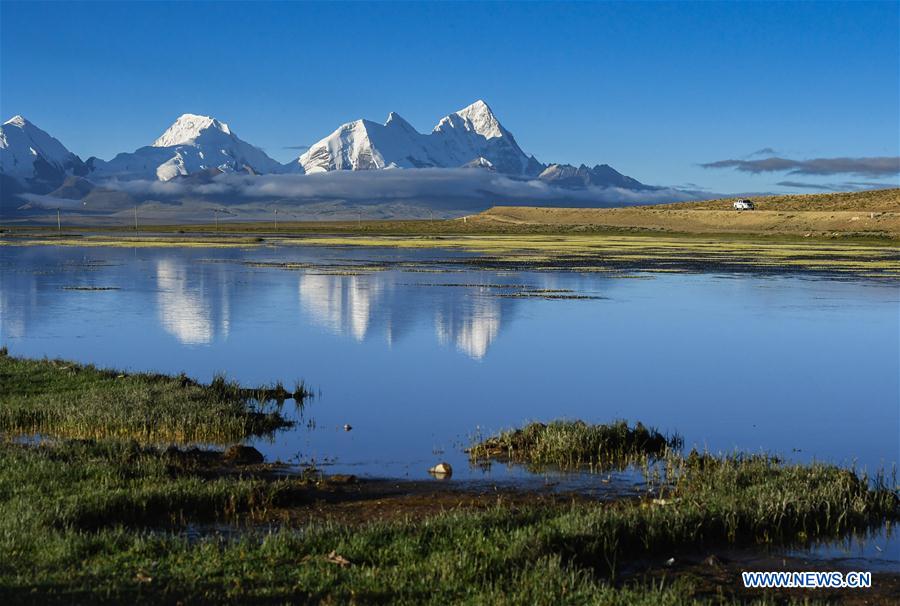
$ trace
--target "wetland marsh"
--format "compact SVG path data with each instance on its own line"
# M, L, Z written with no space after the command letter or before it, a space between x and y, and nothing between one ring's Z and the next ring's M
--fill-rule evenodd
M26 602L287 601L578 603L598 599L621 604L794 599L803 595L738 592L735 577L748 558L775 558L793 570L850 539L866 548L862 566L878 570L873 601L889 603L898 591L896 514L898 316L897 283L889 271L824 270L720 264L667 266L632 260L602 266L539 261L528 251L479 252L466 247L398 247L320 240L309 246L273 241L161 246L3 246L0 268L0 328L8 350L0 364L7 390L0 411L2 450L0 538L9 563L0 567L0 597ZM261 451L264 463L238 464L221 453L238 441ZM438 460L452 464L452 478L432 479L426 471ZM459 544L474 546L470 558L459 558ZM833 568L836 556L826 555L816 567Z
M774 453L799 461L820 460L875 469L897 463L898 281L787 271L656 272L631 270L585 271L557 268L546 271L472 266L481 256L460 250L257 245L227 248L1 247L0 320L4 342L14 356L61 358L134 372L181 373L207 383L219 372L245 385L272 385L280 381L290 391L303 380L318 396L303 410L289 402L281 412L297 423L274 440L259 438L252 443L271 459L327 465L338 472L424 479L435 457L445 457L457 470L456 478L534 481L533 475L496 463L490 470L470 469L462 448L476 431L489 434L528 422L565 418L598 422L647 420L663 433L681 432L687 448Z

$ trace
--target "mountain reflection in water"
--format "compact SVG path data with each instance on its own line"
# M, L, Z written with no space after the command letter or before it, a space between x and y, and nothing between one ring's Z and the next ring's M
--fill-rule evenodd
M454 478L527 474L495 465L492 471L470 470L462 449L475 431L491 432L533 420L569 418L601 423L623 418L684 435L686 446L719 451L770 452L790 459L830 461L874 470L897 462L900 411L897 407L900 321L896 283L790 275L730 274L644 274L640 280L593 273L473 270L451 263L456 253L445 251L280 246L242 249L148 249L5 246L0 257L0 341L13 355L61 357L111 367L187 374L206 381L219 371L248 385L304 379L323 394L308 407L304 423L257 446L270 458L330 461L333 471L423 477L437 455L454 465ZM587 299L544 298L548 289L556 296L604 297Z

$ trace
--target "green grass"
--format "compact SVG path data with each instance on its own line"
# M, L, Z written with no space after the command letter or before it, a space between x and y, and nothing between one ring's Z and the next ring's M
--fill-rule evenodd
M269 481L239 472L226 472L216 451L181 451L141 446L132 441L112 440L62 440L31 445L0 443L0 457L4 468L0 475L0 497L5 501L3 510L19 512L4 522L4 528L19 527L21 533L37 528L94 530L112 525L141 526L178 524L186 520L229 520L239 513L260 516L280 503L290 501L306 483L302 478Z
M639 423L632 428L624 421L598 425L577 421L558 420L548 423L531 423L520 429L508 430L486 439L477 439L468 450L470 458L474 461L494 459L512 462L525 463L536 468L552 466L564 469L574 469L586 466L599 469L622 466L642 461L649 457L662 457L671 448L681 447L681 440L678 436L668 437Z
M435 604L460 603L607 603L614 604L689 603L693 589L686 583L656 587L629 580L624 587L612 582L623 564L644 557L660 558L678 548L801 541L838 534L896 518L897 498L879 482L827 465L787 465L766 457L668 456L669 479L656 488L663 498L541 507L497 507L483 512L459 511L421 519L351 525L331 522L240 533L230 540L216 535L191 540L174 531L186 521L241 524L268 519L272 508L289 506L304 499L305 484L299 479L258 479L235 474L213 475L201 464L181 464L161 450L116 442L69 442L38 447L0 442L0 603L83 603L218 602L282 603L289 602ZM350 561L343 567L327 560L333 551Z
M74 438L103 438L114 437L158 443L207 443L224 444L242 440L249 436L266 434L288 425L288 421L269 405L271 400L281 401L292 396L281 385L249 390L218 376L211 384L201 384L186 377L144 373L132 374L59 360L30 360L13 357L0 350L0 384L4 385L0 399L0 431ZM301 383L295 395L302 400L307 394Z
M0 350L0 417L5 438L0 438L0 604L204 603L579 604L686 604L706 595L687 579L659 584L621 575L627 565L684 550L806 542L866 530L898 519L898 499L883 477L870 478L828 464L790 465L769 457L680 455L670 449L678 443L642 426L554 423L509 433L505 442L558 464L651 452L661 460L646 467L650 495L613 502L499 506L485 510L461 510L374 522L311 521L292 514L318 496L312 478L279 475L271 466L228 466L219 451L179 450L153 444L174 437L214 441L278 427L283 419L255 410L254 400L287 394L281 386L253 393L220 379L204 386L183 377L128 375L57 361L16 359ZM57 435L97 435L104 439L53 439L19 443L12 435L37 431ZM201 529L200 537L186 535L188 524ZM716 603L732 603L734 595L727 595Z

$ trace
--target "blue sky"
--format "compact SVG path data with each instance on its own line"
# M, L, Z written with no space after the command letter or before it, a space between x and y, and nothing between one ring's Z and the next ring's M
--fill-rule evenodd
M715 191L804 191L777 183L897 182L897 175L750 173L730 168L703 168L699 164L725 160L755 160L773 155L790 159L900 156L900 14L897 3L536 3L322 4L300 3L0 3L0 110L4 119L21 113L84 158L94 155L104 158L151 143L181 112L209 114L229 123L237 134L283 162L298 154L287 146L310 145L344 122L361 117L382 121L393 110L427 133L439 118L479 98L485 99L524 149L544 162L606 163L647 183L681 186L692 183Z

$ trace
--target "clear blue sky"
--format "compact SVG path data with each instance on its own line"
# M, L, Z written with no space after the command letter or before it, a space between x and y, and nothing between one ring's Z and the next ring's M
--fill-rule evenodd
M545 162L606 163L647 183L674 185L693 183L718 191L787 191L776 183L786 179L814 183L897 180L895 176L865 178L851 175L801 176L700 168L699 163L748 158L756 150L771 148L786 158L897 156L900 133L900 15L897 2L807 3L486 4L132 3L0 3L0 108L4 120L20 112L84 158L94 155L104 158L151 143L181 112L209 114L229 123L238 134L282 162L298 154L284 147L311 144L344 122L361 117L382 121L394 110L426 133L440 117L483 97L525 150Z

